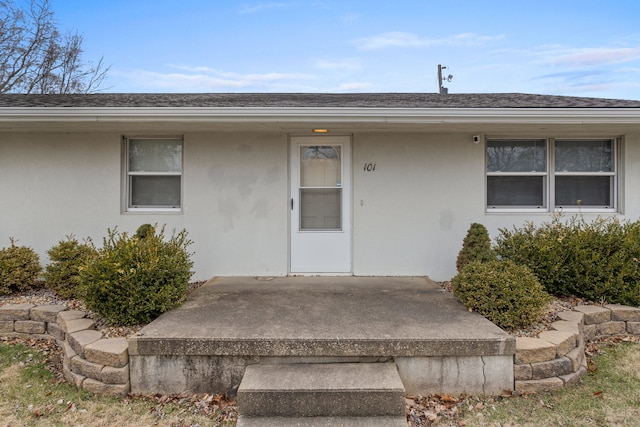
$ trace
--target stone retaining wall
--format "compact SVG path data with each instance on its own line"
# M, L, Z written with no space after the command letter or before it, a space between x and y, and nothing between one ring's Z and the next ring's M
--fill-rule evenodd
M125 338L104 338L101 332L96 331L94 321L86 318L86 312L69 310L63 305L51 305L37 306L28 303L7 305L0 307L0 334L5 336L32 337L46 339L55 339L63 351L63 374L68 382L91 392L119 396L126 396L130 389L128 343Z
M65 305L47 305L41 306L25 303L0 306L0 335L55 339L64 352L63 367L65 379L70 383L92 392L124 397L130 390L128 341L124 338L105 338L95 327L93 320L86 318L85 312L67 309ZM514 365L515 390L522 393L531 392L550 391L577 383L587 369L585 350L586 342L597 337L616 335L640 335L640 308L617 305L595 306L576 306L572 311L558 313L559 320L552 323L551 330L540 333L538 338L517 337Z
M524 393L555 390L576 383L587 370L585 350L586 342L599 337L617 335L640 335L640 308L629 307L620 305L610 305L600 306L586 305L576 307L571 311L557 313L559 320L552 323L551 330L540 333L538 338L517 337L514 365L515 391Z

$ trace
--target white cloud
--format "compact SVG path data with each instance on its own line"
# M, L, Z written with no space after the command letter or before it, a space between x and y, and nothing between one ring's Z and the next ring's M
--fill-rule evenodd
M357 40L356 43L360 49L370 50L391 47L421 47L436 44L434 40L426 39L421 39L417 36L415 34L402 32L389 32Z
M337 60L321 59L315 59L314 62L314 66L319 69L332 70L354 70L362 68L362 63L357 59L341 59Z
M500 39L505 37L501 35L495 36L485 36L472 33L463 33L444 38L423 38L413 33L403 32L385 32L377 35L356 40L355 43L360 49L367 50L381 49L391 47L416 48L449 45L462 45L473 46L483 44L487 42Z
M245 14L262 12L264 10L275 9L279 9L291 7L298 5L294 2L257 2L259 3L247 4L243 4L240 9L240 13L245 13Z
M250 74L245 74L220 70L213 68L201 66L193 66L175 65L171 64L170 67L181 70L194 73L199 73L207 75L216 76L227 79L241 81L265 82L269 81L290 80L294 79L299 80L309 80L315 78L312 75L299 73L268 73L258 74L254 73Z
M142 70L137 70L129 73L124 73L123 77L130 81L134 87L141 89L165 90L169 90L173 92L204 92L215 89L231 88L236 89L250 86L249 82L237 80L225 79L199 74L169 73L164 73Z
M491 36L485 35L481 35L474 33L463 33L452 36L454 37L446 40L451 40L449 44L467 45L472 46L478 45L497 40L503 39L506 37L503 35Z
M372 84L364 82L353 82L351 83L345 83L341 84L336 88L335 92L355 92L369 90L374 86Z
M640 48L596 48L554 49L546 54L550 56L544 62L548 64L566 66L579 67L608 64L621 63L640 59Z
M182 72L170 72L166 73L153 71L141 70L126 73L120 72L116 75L129 81L129 85L141 90L165 90L175 92L199 92L233 90L251 90L256 91L285 90L289 88L294 88L302 81L314 80L314 76L307 74L281 73L244 74L213 69L208 67L172 66Z

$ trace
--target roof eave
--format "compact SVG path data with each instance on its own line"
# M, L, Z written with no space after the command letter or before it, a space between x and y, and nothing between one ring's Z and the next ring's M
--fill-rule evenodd
M0 122L100 122L104 123L164 121L169 122L227 122L231 123L246 122L308 122L327 121L340 122L403 123L545 123L553 124L598 123L640 123L640 108L369 108L277 107L225 108L207 107L100 107L6 107L0 109Z

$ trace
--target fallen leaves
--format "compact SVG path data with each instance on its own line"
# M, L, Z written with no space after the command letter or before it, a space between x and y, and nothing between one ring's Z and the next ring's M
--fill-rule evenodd
M197 415L202 415L219 423L224 422L237 421L238 416L237 405L236 401L219 394L207 394L209 393L195 394L184 393L176 395L154 395L143 397L141 399L147 399L155 403L155 407L150 410L157 419L162 419L165 415L165 406L170 405L179 406L184 414Z
M406 416L410 426L428 426L441 421L447 421L450 425L463 426L465 425L459 418L459 411L458 406L460 399L448 394L435 394L427 397L417 396L407 396L405 400L406 402Z
M19 344L24 345L39 351L44 357L42 360L46 367L54 376L51 381L52 383L63 382L63 366L62 347L59 347L54 339L41 339L24 337L4 336L0 338L0 343L8 345L15 345ZM19 366L25 366L33 362L33 354L28 354L28 357L23 361L19 362Z

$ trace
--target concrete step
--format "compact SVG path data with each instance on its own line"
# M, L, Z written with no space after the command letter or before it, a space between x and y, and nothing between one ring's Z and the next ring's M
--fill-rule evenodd
M242 417L358 417L405 416L405 390L394 363L337 363L335 364L303 364L251 365L247 367L237 394L239 412Z
M338 426L343 427L407 427L406 416L401 416L360 417L297 417L293 418L275 417L268 418L264 417L250 417L240 416L235 427L334 427Z

